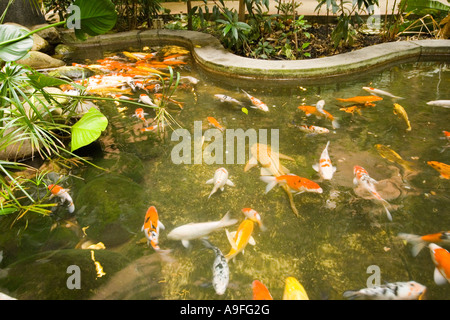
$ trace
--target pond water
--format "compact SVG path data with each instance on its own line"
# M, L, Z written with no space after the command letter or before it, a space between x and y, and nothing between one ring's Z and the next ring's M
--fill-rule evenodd
M188 64L175 69L183 76L193 76L200 81L195 85L177 88L172 98L183 103L183 109L173 106L170 111L175 120L194 137L195 121L201 121L203 133L210 128L206 117L214 117L226 129L269 129L268 144L275 129L278 136L279 152L294 159L280 161L290 172L314 181L324 190L321 194L306 192L292 196L299 215L295 215L284 190L277 186L266 194L266 184L260 178L260 166L244 171L245 164L235 162L211 163L175 164L172 152L181 141L172 137L171 129L162 140L153 132L142 132L143 122L134 116L136 105L96 101L110 125L96 144L86 152L103 171L88 165L76 168L65 182L75 200L74 216L67 215L63 206L51 217L32 217L26 226L20 221L12 227L3 221L1 229L8 230L1 238L4 258L1 264L0 290L19 298L48 299L252 299L252 282L257 279L267 287L274 299L282 299L286 277L294 277L302 284L310 299L342 300L344 291L365 288L374 269L378 270L380 283L415 281L427 287L426 299L449 299L450 284L436 285L433 279L434 265L427 247L414 257L411 252L412 246L398 237L399 233L422 235L450 230L448 180L440 178L439 173L428 165L427 161L450 163L448 143L442 131L449 130L449 109L427 105L426 101L450 99L450 68L447 62L421 62L403 64L360 76L354 80L340 78L323 84L279 83L275 81L235 81L210 76ZM257 244L248 246L229 263L230 279L225 295L217 295L211 285L214 253L197 240L192 240L190 249L166 237L173 228L189 223L220 220L227 212L239 222L225 229L234 232L245 218L241 210L248 207L260 212L266 231L255 224L252 235ZM353 169L355 165L365 168L371 177L380 182L375 186L382 197L389 202L392 221L388 220L384 207L353 186ZM363 90L367 85L405 98L396 100L386 96L373 107L362 108L361 114L344 112L341 108L352 105L335 99L370 95ZM141 230L147 208L154 205L165 228L160 230L159 244L163 252L157 253L147 243ZM297 106L315 104L320 100L325 100L325 109L338 119L339 127L334 129L329 120L306 115ZM323 180L313 168L328 141L330 161L337 169L331 180ZM228 186L209 197L213 186L206 183L220 166L227 169L234 187ZM376 143L386 145L412 164L412 170L383 158L375 147ZM224 228L209 234L209 241L226 255L231 247ZM104 242L106 249L94 251L74 249L83 237L82 227L92 243ZM69 265L81 266L81 289L68 289ZM245 103L248 112L214 99L214 94L225 94ZM295 126L303 124L327 127L330 133L309 136ZM242 89L265 102L270 110L265 112L252 108ZM394 101L405 108L412 128L409 132L404 120L394 113ZM100 278L96 272L94 261L99 261L105 274ZM148 107L146 118L154 117L154 111ZM212 142L204 141L202 151Z

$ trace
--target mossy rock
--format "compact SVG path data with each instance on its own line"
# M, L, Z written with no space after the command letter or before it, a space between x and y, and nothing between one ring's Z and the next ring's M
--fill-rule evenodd
M107 248L125 243L135 234L140 231L148 205L147 200L147 194L143 188L138 184L127 178L122 176L109 175L97 178L89 182L83 187L79 191L75 201L76 215L79 225L85 227L89 226L87 233L90 238L104 243Z
M95 261L99 262L103 269L105 275L98 277L95 264L91 255L91 250L87 250L67 249L69 250L52 251L48 251L37 254L16 262L8 266L0 279L0 291L4 291L13 297L20 300L56 300L89 299L92 294L100 287L109 281L116 272L122 269L129 264L129 260L119 253L103 250L93 250ZM69 269L69 266L79 266L80 288L68 288L75 283L74 278L77 273Z

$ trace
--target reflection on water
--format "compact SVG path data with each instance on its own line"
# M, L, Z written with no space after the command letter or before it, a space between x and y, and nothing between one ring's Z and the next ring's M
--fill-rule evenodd
M279 151L296 161L280 161L290 172L317 182L323 189L322 194L304 192L293 197L301 218L297 218L292 212L286 193L278 186L265 195L265 183L259 179L260 171L255 169L244 172L244 164L173 164L170 152L179 141L170 141L172 131L168 132L164 141L159 140L153 132L141 132L142 122L133 115L135 109L133 105L98 103L111 123L100 141L103 152L93 162L113 170L105 173L88 167L80 174L85 180L74 185L71 191L75 194L100 177L120 176L126 186L113 185L120 190L110 198L84 192L85 200L75 196L77 209L85 203L102 205L103 215L97 215L114 227L99 228L92 237L95 242L125 234L121 241L106 243L106 249L125 256L130 262L127 266L113 274L108 272L106 263L104 285L93 294L86 292L85 299L252 299L252 281L257 279L266 285L275 299L282 299L286 277L295 277L304 287L310 299L341 299L344 291L364 288L370 275L367 271L370 266L378 266L381 273L381 282L416 281L428 287L427 299L449 299L450 285L437 286L433 280L434 266L427 248L413 258L410 246L397 237L399 232L423 235L450 229L448 181L439 177L439 173L426 164L431 160L450 163L449 152L442 131L448 129L449 109L427 105L426 101L450 99L450 69L446 63L423 62L403 64L354 80L336 79L335 83L323 85L307 85L300 83L278 86L276 82L249 81L239 87L226 79L211 78L191 66L178 69L182 76L193 76L201 81L192 87L178 89L172 98L185 103L182 110L174 108L171 115L193 135L194 121L202 121L204 130L210 128L206 117L214 117L226 129L279 129ZM217 221L229 211L239 222L227 229L235 232L244 217L240 210L249 206L260 213L267 229L262 232L255 223L253 234L256 246L247 245L244 252L229 262L231 280L223 297L216 295L211 284L214 253L204 247L200 241L192 241L192 248L186 249L180 242L167 239L167 234L175 227L192 222ZM353 105L341 103L335 99L369 95L362 86L371 86L405 98L395 101L388 97L356 113L348 113L339 109ZM142 240L145 235L140 231L147 207L155 205L165 228L160 231L159 243L164 253L158 254ZM383 206L373 200L360 188L353 185L353 169L355 165L363 166L377 183L376 187L381 196L391 204L392 222L387 219ZM331 181L322 180L313 168L329 140L329 156L337 170ZM320 100L325 100L325 109L338 119L341 128L333 129L329 120L307 115L296 107L303 105L313 105ZM223 166L227 169L235 186L217 192L208 199L212 187L205 182L212 177L216 169ZM407 171L401 164L382 157L375 147L376 143L387 146L415 166ZM226 254L231 249L224 228L209 234L209 241ZM238 107L214 99L214 94L225 94L246 103L248 115ZM302 124L322 126L330 130L328 134L308 135L294 126ZM270 109L267 113L252 108L242 89L265 102ZM393 102L399 103L407 112L412 129L406 132L406 123L394 113ZM107 201L121 209L110 218ZM101 223L105 221L83 219L80 225ZM81 215L86 218L92 212L86 207ZM203 149L211 142L205 141Z

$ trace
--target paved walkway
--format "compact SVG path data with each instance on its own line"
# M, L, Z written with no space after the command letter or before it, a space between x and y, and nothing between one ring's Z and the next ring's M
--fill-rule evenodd
M318 4L318 0L296 0L297 3L301 3L300 7L296 10L299 15L317 15L317 12L314 11ZM164 8L170 9L172 14L186 13L187 9L186 1L178 1L176 2L165 2L161 3ZM229 9L235 8L234 9L238 10L239 0L226 0L225 3ZM269 14L276 14L277 10L278 2L271 0L269 2ZM385 15L386 1L381 0L379 10L380 14ZM205 7L204 1L192 1L192 7L197 6ZM390 14L394 3L394 0L387 0L389 11ZM321 15L326 15L326 7L324 6L319 13ZM214 1L210 0L208 2L208 7L211 9L214 5ZM282 4L283 2L290 3L290 0L280 0Z

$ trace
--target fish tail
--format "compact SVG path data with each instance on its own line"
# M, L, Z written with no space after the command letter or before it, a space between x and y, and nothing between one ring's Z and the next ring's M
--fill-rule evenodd
M414 257L418 255L421 250L426 246L426 242L422 240L420 236L414 234L400 233L398 235L399 238L404 240L413 245L411 250Z
M276 177L272 176L261 176L260 178L263 182L267 183L267 185L265 191L266 194L277 185L277 182Z
M358 291L352 290L348 290L343 293L343 297L348 299L351 300L357 299L360 295Z
M202 242L206 248L214 250L214 247L207 239L203 238L201 240Z
M388 210L387 206L383 204L388 218L390 222L391 220L392 222L392 215L391 215L389 210Z
M223 227L229 226L237 223L237 219L230 219L230 214L229 210L225 215L220 221L220 225Z
M215 186L214 186L211 192L208 197L208 199L217 191L217 187Z
M332 126L335 130L336 129L340 128L340 126L337 120L335 119L333 120L332 121Z

